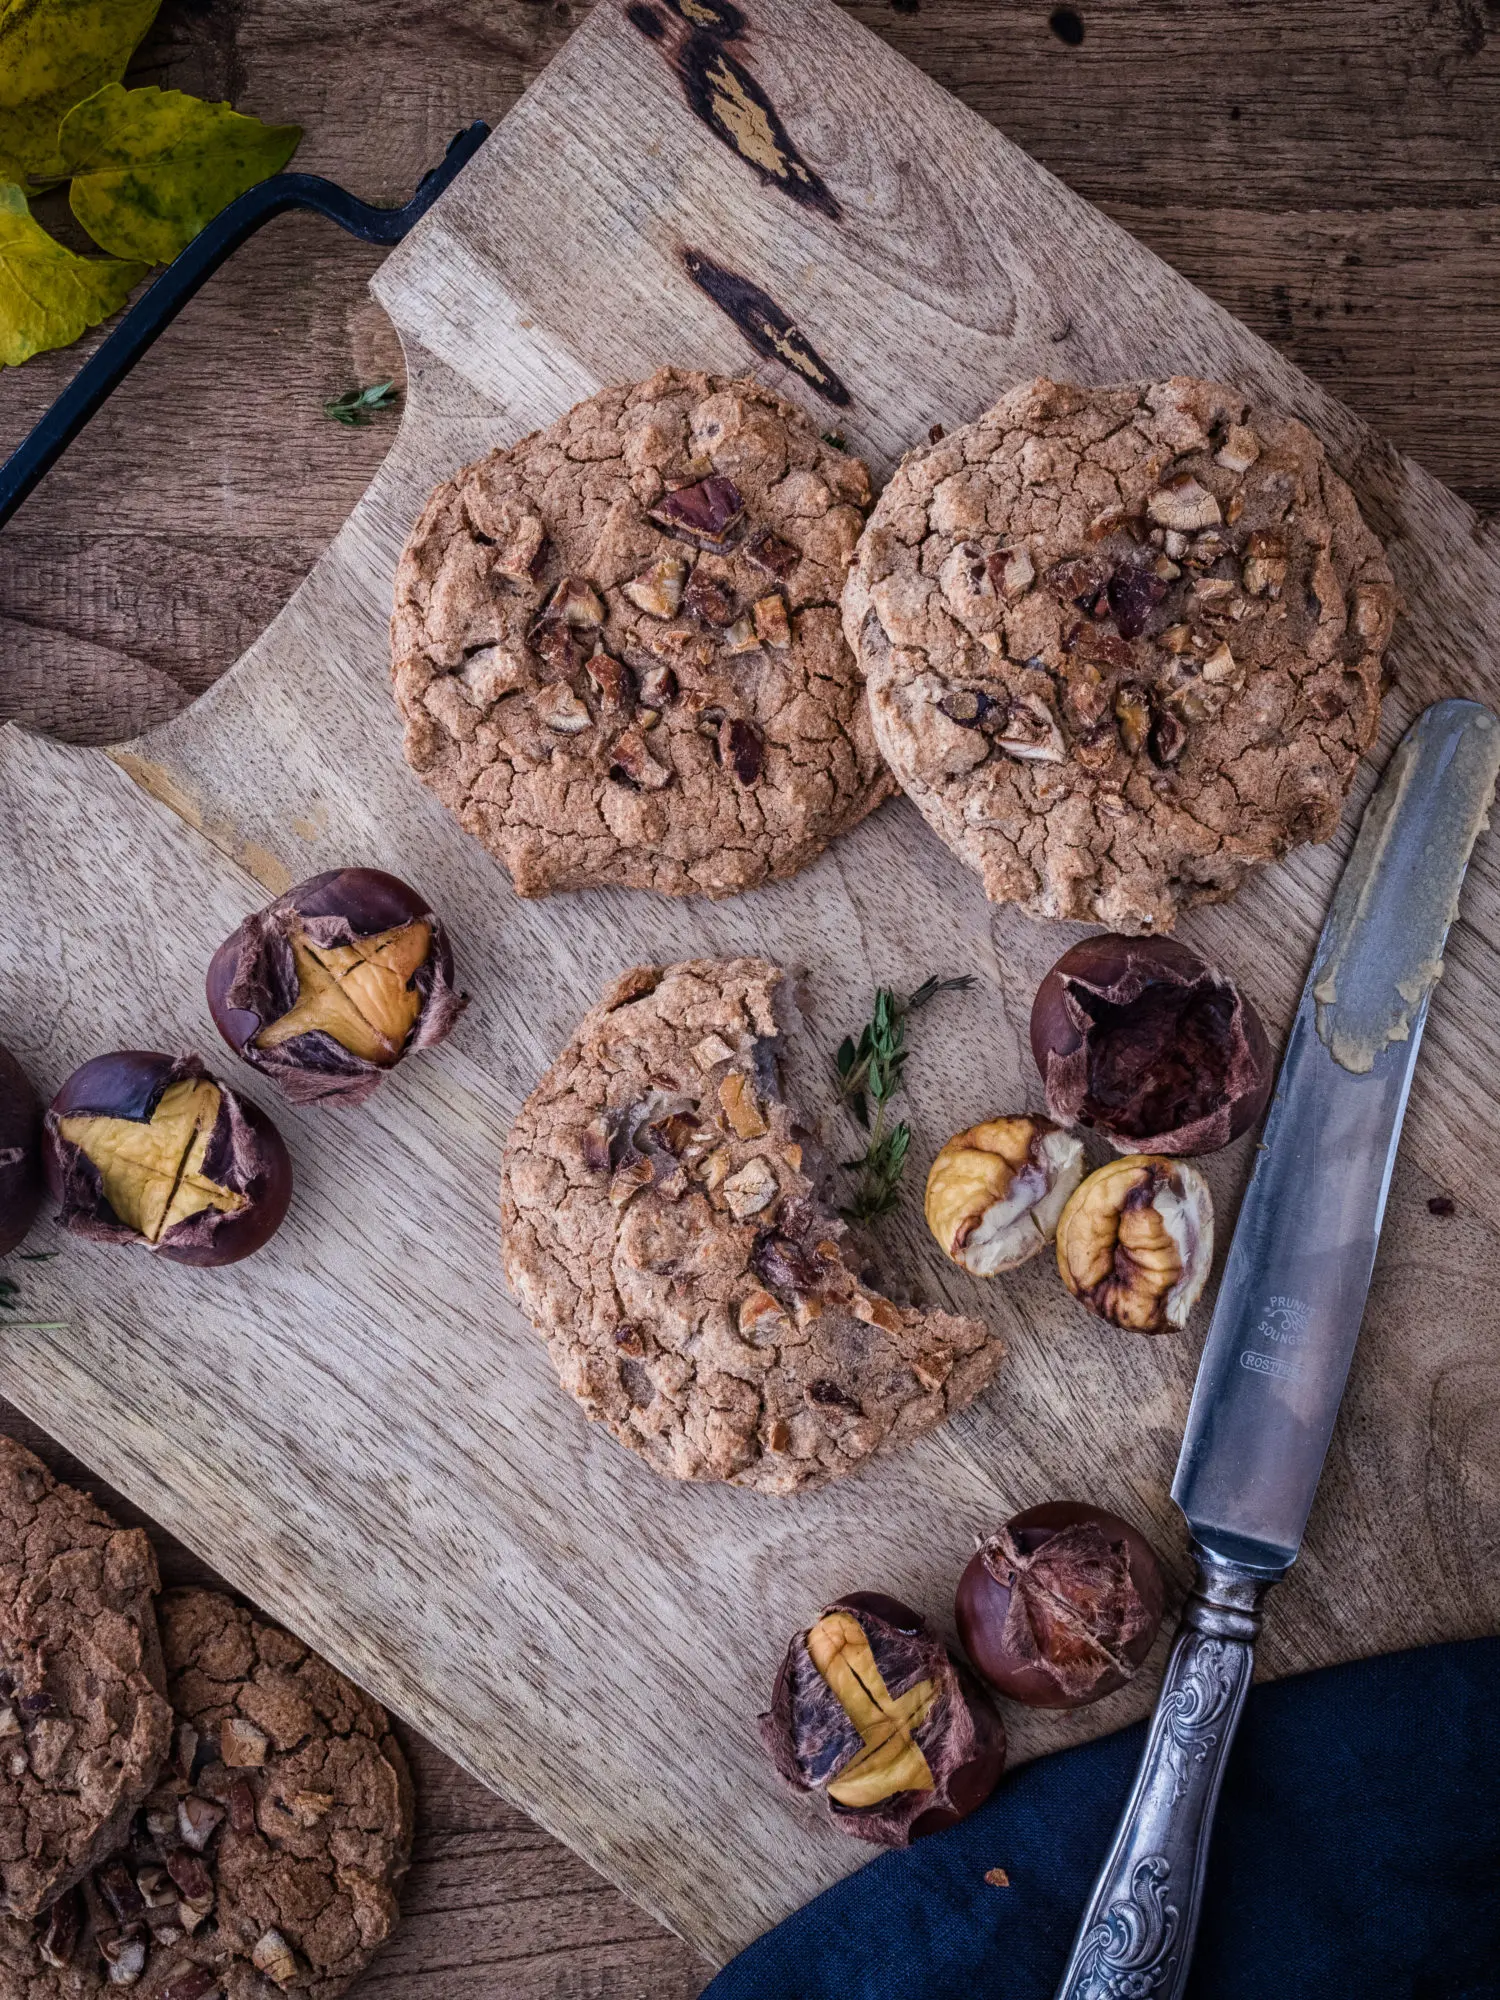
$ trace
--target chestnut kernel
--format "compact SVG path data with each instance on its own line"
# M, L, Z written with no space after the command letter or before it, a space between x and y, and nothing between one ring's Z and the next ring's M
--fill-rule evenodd
M1226 1145L1260 1119L1275 1075L1269 1044L1257 1012L1226 975L1174 938L1105 935L1085 939L1060 957L1038 989L1029 1025L1033 1052L1045 1085L1048 1110L1061 1124L1091 1126L1121 1152L1145 1150L1180 1156L1207 1152Z
M1201 1174L1185 1161L1135 1154L1111 1162L1087 1177L1068 1200L1058 1226L1056 1249L1060 1275L1072 1295L1114 1326L1151 1334L1185 1325L1206 1284L1213 1258L1213 1212L1211 1194Z
M142 1245L169 1260L197 1266L229 1265L261 1248L281 1224L290 1201L293 1169L282 1138L266 1114L213 1079L196 1056L125 1050L87 1062L67 1080L44 1117L45 1170L64 1228L97 1241Z
M42 1108L34 1088L18 1061L0 1044L0 1256L16 1248L26 1236L36 1218L43 1194L42 1151Z
M758 1719L761 1735L780 1775L798 1792L817 1792L837 1830L881 1845L902 1846L964 1818L988 1798L1004 1769L1005 1729L987 1697L914 1611L882 1593L851 1593L827 1608L811 1628L794 1636L778 1673L769 1711Z
M1026 1115L992 1120L959 1133L938 1152L928 1175L924 1211L933 1236L948 1257L977 1276L990 1276L1019 1267L1054 1241L1062 1209L1084 1175L1083 1142L1045 1118Z
M981 1544L961 1575L954 1604L961 1643L976 1669L1003 1695L1027 1706L1065 1709L1084 1705L1126 1686L1149 1654L1163 1615L1166 1583L1151 1544L1125 1520L1080 1502L1043 1504L1019 1514Z
M383 1073L413 1052L435 1045L450 1032L465 1002L454 990L452 956L442 925L416 890L383 871L352 868L327 872L298 885L244 921L214 954L206 980L209 1011L226 1042L251 1066L269 1076L292 1104L336 1098L358 1104L375 1089Z

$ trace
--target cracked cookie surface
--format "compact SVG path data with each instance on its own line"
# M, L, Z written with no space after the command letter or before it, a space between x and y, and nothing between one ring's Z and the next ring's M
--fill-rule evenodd
M10 1916L30 1916L57 1898L117 1842L135 1809L154 1784L170 1744L171 1727L153 1599L160 1585L154 1554L143 1531L121 1527L83 1494L57 1481L40 1461L11 1439L0 1440L0 1907Z
M0 1924L0 2000L86 2000L127 1986L137 2000L268 2000L279 1991L331 2000L355 1978L396 1925L396 1888L409 1863L412 1833L411 1779L382 1709L301 1642L215 1591L170 1591L161 1602L161 1632L176 1723L169 1768L110 1857L41 1919Z
M664 368L646 382L603 390L549 427L466 468L434 492L398 565L392 626L393 682L408 762L466 828L506 865L523 896L604 884L719 897L793 874L895 789L877 751L857 662L842 638L839 597L871 496L866 466L825 442L794 407L757 384Z
M793 1493L855 1470L874 1452L915 1439L970 1401L993 1377L1004 1343L979 1320L894 1304L858 1280L845 1261L845 1228L821 1197L816 1143L780 1093L777 1005L782 969L758 959L636 967L607 991L520 1111L505 1149L501 1194L506 1276L548 1347L564 1388L657 1472L679 1479L720 1480L770 1493Z
M1397 595L1381 548L1311 431L1222 385L1176 377L1167 382L1087 389L1040 380L1016 388L977 421L906 457L872 513L844 594L845 632L862 657L879 744L899 780L942 840L981 875L988 897L1042 916L1095 921L1124 932L1169 931L1180 908L1230 897L1253 867L1332 834L1359 761L1379 726L1381 656L1394 622Z

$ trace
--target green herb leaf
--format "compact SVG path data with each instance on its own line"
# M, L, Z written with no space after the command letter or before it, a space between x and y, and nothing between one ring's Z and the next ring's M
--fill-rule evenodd
M0 178L21 182L62 179L68 170L58 150L58 126L73 106L119 78L158 11L159 0L0 0Z
M850 1221L869 1224L898 1206L900 1182L911 1138L910 1127L903 1121L886 1129L886 1108L899 1088L909 1052L905 1046L906 1020L944 992L967 991L975 984L972 975L949 979L929 978L905 1001L890 988L877 989L870 1022L863 1029L857 1042L846 1036L834 1058L840 1096L862 1128L871 1132L870 1143L862 1157L841 1164L861 1177L853 1201L840 1212ZM869 1102L876 1106L872 1129Z
M75 217L101 247L117 256L169 262L231 200L286 165L301 138L299 126L269 126L220 104L153 87L129 91L112 82L69 111L58 131L58 146L73 180L69 200Z
M371 414L394 406L400 396L392 381L388 381L361 389L349 390L323 404L324 414L343 425L362 428L373 420Z
M66 346L118 310L149 267L142 263L80 257L56 241L31 216L26 198L20 187L0 181L0 366L17 366L39 351Z

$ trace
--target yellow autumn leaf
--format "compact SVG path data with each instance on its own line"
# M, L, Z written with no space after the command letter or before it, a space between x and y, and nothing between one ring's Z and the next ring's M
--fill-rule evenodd
M57 139L72 180L70 202L75 217L101 247L117 256L168 262L231 200L286 165L302 136L299 126L270 126L221 104L154 87L133 90L111 83L71 110L62 122Z
M132 287L146 274L148 266L140 262L80 257L58 242L32 218L24 191L12 183L0 182L0 366L17 366L39 351L66 346L123 306Z
M160 0L0 0L0 178L20 184L62 178L66 171L57 148L58 124L75 104L123 75L128 60L156 16Z

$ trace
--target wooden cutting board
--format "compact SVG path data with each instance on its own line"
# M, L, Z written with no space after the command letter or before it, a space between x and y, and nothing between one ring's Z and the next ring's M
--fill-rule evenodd
M992 1393L940 1435L826 1493L788 1502L662 1483L578 1415L499 1279L495 1221L498 1152L515 1109L607 978L633 961L758 951L806 972L810 1005L792 1057L792 1085L836 1127L828 1059L880 984L969 970L981 987L919 1019L910 1076L914 1184L952 1129L1040 1096L1024 1037L1032 989L1075 930L992 909L904 802L885 808L795 881L714 907L604 891L526 904L403 768L386 682L385 626L394 561L428 486L467 459L664 360L761 373L886 473L907 443L974 416L1011 382L1041 372L1101 381L1187 370L1235 378L1315 425L1388 544L1407 601L1379 758L1422 704L1453 691L1499 700L1500 558L1469 510L1168 269L825 0L605 0L375 283L408 353L409 401L395 450L331 549L263 639L186 715L109 757L0 731L2 1030L48 1092L82 1059L113 1046L193 1046L227 1067L201 998L213 946L268 891L340 862L386 865L420 884L449 922L473 1004L450 1045L404 1068L360 1111L275 1111L297 1164L294 1214L263 1255L216 1274L69 1241L57 1261L14 1265L25 1319L0 1337L0 1389L246 1590L717 1959L865 1858L780 1795L752 1728L787 1634L851 1584L893 1589L944 1622L973 1534L1041 1498L1085 1494L1140 1521L1185 1580L1183 1532L1166 1493L1207 1313L1187 1335L1153 1341L1107 1331L1067 1301L1046 1262L982 1286L938 1258L912 1198L883 1234L888 1258L932 1297L1003 1327L1012 1355ZM1273 1604L1262 1662L1268 1674L1500 1626L1500 1127L1490 1097L1500 1043L1496 852L1482 841L1429 1029L1365 1332L1303 1559ZM1264 875L1230 907L1194 914L1182 932L1239 974L1277 1033L1285 1028L1352 823L1336 842ZM1119 1726L1149 1705L1152 1678L1070 1719L1009 1713L1018 1759ZM1249 1164L1245 1144L1207 1164L1227 1220Z

